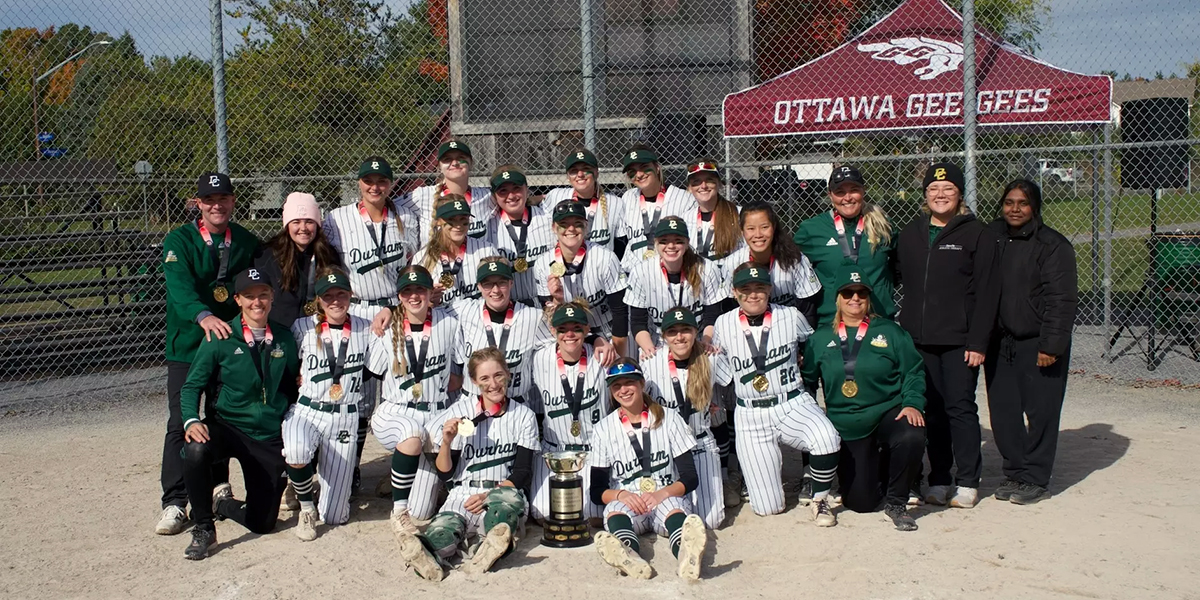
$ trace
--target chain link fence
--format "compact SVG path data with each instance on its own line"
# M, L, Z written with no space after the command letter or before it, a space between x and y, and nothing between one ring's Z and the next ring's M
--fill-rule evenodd
M187 205L197 174L225 162L238 185L238 220L265 238L278 229L282 197L295 190L314 192L327 208L355 200L354 170L362 157L376 153L391 158L403 186L435 176L431 148L451 134L472 144L478 176L505 162L524 165L536 191L567 184L561 166L564 154L587 145L601 158L601 183L618 192L626 186L618 160L631 143L645 142L660 151L669 183L683 183L683 163L706 155L725 163L730 194L740 203L763 198L777 204L790 227L828 208L824 181L834 164L858 164L868 179L868 194L900 227L919 214L923 170L932 160L965 160L963 27L930 26L945 9L956 19L964 5L921 0L921 11L899 25L905 36L854 40L901 8L900 0L647 0L513 1L239 0L164 5L135 0L113 10L1 0L0 74L0 396L30 398L160 384L165 325L159 244L167 231L196 216ZM1107 378L1200 381L1196 312L1200 295L1200 175L1192 175L1200 149L1200 118L1192 111L1200 69L1200 16L1190 1L976 0L978 120L973 149L976 212L994 219L1002 186L1018 176L1038 181L1046 194L1045 220L1075 243L1081 296L1072 366ZM833 120L861 112L883 128L869 132L848 126L816 134L725 138L722 107L727 95L781 76L824 55L827 65L806 83L826 89L827 103L791 104L786 119ZM1074 72L1112 76L1111 123L1017 123L1047 102ZM938 80L944 92L871 100L838 91L869 78L902 91L915 81ZM1030 81L998 92L994 75L1013 55L1028 61ZM891 69L882 77L831 63L843 46ZM940 116L939 125L898 129L887 124L913 116ZM214 91L213 46L223 48L223 86ZM1008 126L990 126L1000 113L1016 116ZM224 28L214 45L213 10Z

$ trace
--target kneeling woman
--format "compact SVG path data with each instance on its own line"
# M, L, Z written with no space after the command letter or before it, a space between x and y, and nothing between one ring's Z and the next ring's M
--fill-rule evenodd
M857 265L850 265L840 277L833 326L821 326L807 341L801 374L805 385L814 394L818 381L822 384L828 416L842 438L838 472L843 505L854 512L872 512L880 506L881 492L886 489L884 509L899 531L917 530L916 523L906 510L910 487L919 473L925 446L924 411L925 401L925 380L922 360L907 332L891 320L871 314L870 289ZM888 463L879 465L885 455Z
M638 535L652 530L670 540L672 553L678 558L678 576L692 580L699 579L701 561L706 545L706 533L702 519L695 515L687 496L697 488L697 478L693 453L696 443L688 424L674 411L666 411L644 392L645 378L637 363L624 358L608 370L607 381L610 396L619 409L601 421L593 434L593 450L587 461L591 468L590 496L593 502L604 507L605 531L596 533L595 540L598 552L606 563L634 578L647 579L652 575L651 566L638 555L640 548Z
M534 413L520 403L510 402L506 395L510 376L503 353L489 346L472 354L467 365L468 375L482 392L478 397L461 399L444 412L445 420L440 432L432 441L437 450L435 465L439 475L450 488L448 497L423 534L398 536L403 557L424 579L441 580L445 573L443 565L458 554L471 534L476 533L480 538L474 553L463 566L464 571L479 573L489 570L495 561L515 547L515 533L525 518L528 503L523 492L531 483L533 455L539 450L537 422Z

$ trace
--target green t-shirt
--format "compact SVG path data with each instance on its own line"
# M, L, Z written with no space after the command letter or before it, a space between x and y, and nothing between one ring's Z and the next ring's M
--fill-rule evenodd
M936 238L944 228L944 226L937 226L930 223L929 230L929 244L932 248L933 243Z
M823 326L831 323L836 311L836 292L839 277L847 264L857 264L865 282L872 287L871 303L874 312L891 317L896 311L894 296L894 259L898 232L893 231L887 243L872 247L864 231L858 258L856 263L844 256L833 221L831 210L800 223L793 239L812 264L824 291L818 311L818 325ZM848 242L852 244L856 222L846 223Z

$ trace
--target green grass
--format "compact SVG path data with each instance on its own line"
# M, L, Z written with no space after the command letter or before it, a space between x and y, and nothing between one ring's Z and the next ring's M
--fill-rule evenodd
M1068 199L1051 199L1044 205L1043 214L1046 223L1068 236L1089 233L1092 227L1092 198L1088 196ZM1200 222L1200 193L1184 194L1166 193L1158 204L1158 226L1161 231L1171 225ZM1148 234L1150 219L1150 196L1146 194L1120 194L1113 197L1113 230L1146 228ZM1103 197L1100 201L1100 220L1103 227Z
M1112 240L1112 279L1114 292L1136 292L1140 290L1145 280L1149 260L1148 249L1144 238L1127 238ZM1084 293L1103 288L1092 280L1092 243L1075 244L1079 291ZM1099 244L1099 277L1104 278L1104 242Z

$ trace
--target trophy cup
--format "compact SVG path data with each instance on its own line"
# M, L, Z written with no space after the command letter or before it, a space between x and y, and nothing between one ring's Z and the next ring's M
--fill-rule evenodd
M563 452L543 453L543 459L552 472L550 479L549 513L545 518L543 525L544 534L542 544L550 547L561 548L581 547L593 543L587 520L583 514L584 502L583 478L577 473L583 469L587 452Z

